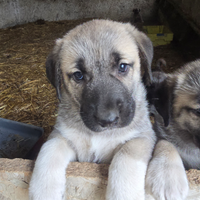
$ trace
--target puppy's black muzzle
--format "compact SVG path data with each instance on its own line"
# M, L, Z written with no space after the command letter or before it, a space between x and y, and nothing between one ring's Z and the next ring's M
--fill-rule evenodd
M121 110L120 105L122 105L122 103L118 103L119 100L115 99L111 99L113 100L108 100L109 102L107 103L103 101L98 104L100 105L96 105L94 115L94 117L96 121L96 123L103 127L114 127L118 125L120 117Z
M130 93L124 85L118 80L113 78L112 81L108 81L102 82L91 87L91 86L87 87L83 90L81 106L81 116L83 121L87 127L93 131L99 132L107 129L124 127L130 124L133 118L135 110L135 103Z

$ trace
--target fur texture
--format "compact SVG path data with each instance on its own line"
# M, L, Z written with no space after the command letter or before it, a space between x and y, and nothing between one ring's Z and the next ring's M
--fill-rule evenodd
M148 96L151 103L156 107L151 109L151 110L155 117L155 130L159 137L167 140L174 144L178 151L183 161L184 165L186 169L193 168L200 169L200 60L196 60L187 64L180 69L175 72L171 74L167 74L161 71L153 72L153 80L152 85L149 89L149 93Z
M29 192L31 200L58 200L65 199L65 173L68 163L72 161L104 163L110 163L107 192L106 197L107 200L144 200L145 196L145 179L146 171L154 146L156 138L149 117L145 88L142 82L141 67L145 71L143 79L148 86L151 82L151 63L153 55L153 49L151 41L145 35L129 24L125 24L106 20L94 20L78 26L65 35L62 39L58 39L52 53L49 56L46 63L47 75L50 81L56 89L58 97L60 101L57 120L53 131L50 135L47 142L43 145L36 161L30 184ZM152 175L150 183L157 181ZM155 193L161 195L158 188ZM172 191L167 189L167 194ZM179 191L175 195L179 197Z

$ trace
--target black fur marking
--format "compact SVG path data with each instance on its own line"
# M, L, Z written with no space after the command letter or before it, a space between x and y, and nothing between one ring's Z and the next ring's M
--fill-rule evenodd
M117 66L120 64L121 57L119 53L115 52L113 52L112 55L114 59L114 65Z
M135 103L131 95L123 84L117 79L111 76L107 76L102 80L97 82L93 85L89 87L85 87L82 93L81 112L81 116L83 121L87 127L93 131L98 132L103 131L109 128L117 128L124 127L130 124L133 118L135 111Z
M160 72L154 72L153 75L159 76L161 76L160 78L156 77L158 78L154 81L154 78L152 84L149 86L147 86L147 98L150 104L150 105L154 105L157 111L162 117L164 121L165 126L168 126L172 113L172 104L174 99L174 95L173 92L175 84L174 85L172 84L169 85L167 78L164 75L164 73Z
M61 100L61 87L62 77L62 73L60 68L60 64L58 56L59 53L55 54L54 55L53 53L49 55L46 62L46 71L47 77L51 83L56 89L58 99Z
M76 62L76 68L82 72L83 74L86 73L86 67L85 69L84 59L83 58L79 58Z
M198 135L194 135L193 138L193 140L195 144L199 149L200 147L200 136Z

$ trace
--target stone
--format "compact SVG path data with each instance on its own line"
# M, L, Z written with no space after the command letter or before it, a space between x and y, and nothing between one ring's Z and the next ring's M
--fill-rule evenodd
M105 164L86 163L72 162L68 165L66 179L67 177L66 193L66 200L105 200L105 194L106 190L108 173L108 169L109 165ZM34 161L21 159L10 159L0 158L0 200L28 200L28 191L29 183L34 165ZM196 200L200 199L200 171L192 169L186 172L189 180L190 188L189 194L186 200ZM155 200L151 195L147 195L145 200Z

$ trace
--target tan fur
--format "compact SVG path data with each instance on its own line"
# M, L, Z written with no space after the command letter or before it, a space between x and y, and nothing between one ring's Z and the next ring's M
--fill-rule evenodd
M161 76L164 76L165 81L164 85L167 87L160 89L167 93L169 98L165 100L170 103L169 112L169 126L164 126L162 118L158 113L153 111L156 120L155 128L157 133L159 137L164 138L173 143L176 147L181 156L181 157L186 168L195 168L200 169L200 114L198 114L200 107L200 102L199 98L200 94L200 60L196 60L187 64L175 72L171 74L166 74L161 71ZM153 84L158 85L156 86L163 84L159 81L155 80ZM160 105L165 104L165 102L161 102ZM153 72L153 77L156 76ZM161 99L157 101L161 101ZM154 92L157 93L157 91ZM156 107L159 108L159 106Z
M200 107L200 103L199 99L200 91L200 83L199 79L200 71L200 61L197 61L187 65L183 68L174 74L177 78L177 85L175 88L174 94L173 109L173 117L176 122L183 130L187 129L186 123L190 124L191 129L190 131L192 135L193 130L200 130L200 117L196 115L191 110L187 110L190 109L194 109L192 110L199 109ZM197 72L194 71L193 78L192 76L189 78L185 76L188 75L194 70ZM188 108L188 109L184 109L182 109L187 107ZM192 85L189 85L189 81L190 83ZM190 79L190 81L187 80Z
M74 161L85 162L110 163L108 182L106 197L107 200L144 200L145 196L145 178L147 166L152 154L156 138L150 120L147 105L145 88L142 82L141 71L142 67L145 72L145 81L147 85L151 82L151 72L150 68L153 55L152 44L148 37L129 24L125 24L106 20L94 20L76 27L68 33L61 39L57 40L56 44L53 51L47 59L47 76L56 89L60 101L57 120L54 129L46 143L42 147L36 162L29 188L30 199L35 200L59 200L64 199L65 187L65 171L69 162ZM96 109L103 115L107 110L112 108L115 103L107 105L110 101L106 102L104 107L94 107L93 100L97 98L100 103L111 94L112 103L116 95L118 99L125 101L116 104L120 114L119 122L112 126L108 125L106 126L86 120L90 118L95 121L95 117L89 113L86 119L82 116L87 110L81 111L82 107L89 103L88 109L92 112ZM125 75L121 74L118 68L121 63L128 63L128 70ZM134 116L127 114L129 110L121 117L125 107L133 105L130 110L134 109ZM79 81L75 80L74 75L77 71L83 73L84 77L83 81ZM120 124L125 119L129 119L130 116L131 121L127 125ZM125 106L127 100L124 96L130 99ZM160 193L158 189L155 194ZM83 62L81 65L76 62ZM96 129L90 124L93 123ZM121 56L116 56L116 52ZM179 197L179 193L175 196ZM156 181L150 177L151 180Z
M184 199L187 195L188 189L187 177L184 169L183 164L179 155L173 144L165 140L159 140L155 147L153 158L149 164L146 177L146 192L151 194L153 193L156 198L156 199L163 200L180 200ZM164 179L165 181L162 180Z

